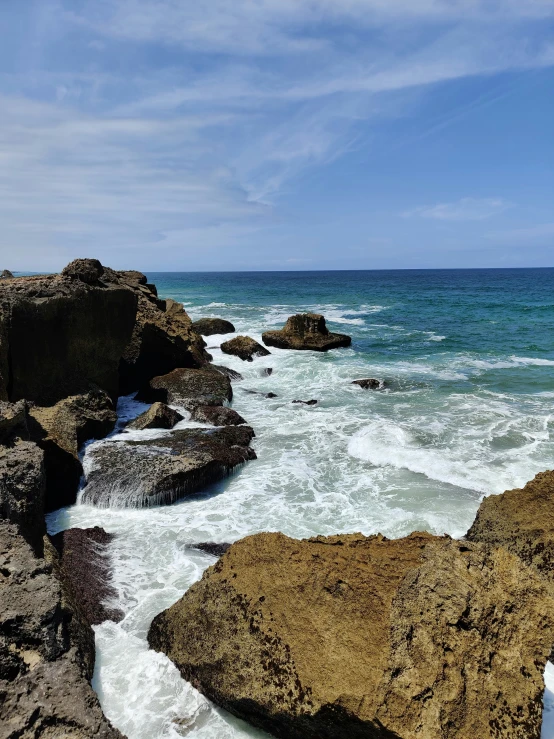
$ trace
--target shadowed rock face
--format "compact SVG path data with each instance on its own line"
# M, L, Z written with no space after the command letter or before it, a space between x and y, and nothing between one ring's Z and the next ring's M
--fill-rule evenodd
M172 429L179 421L183 420L183 416L179 412L163 403L157 401L147 410L130 423L126 428L139 430L150 429Z
M194 330L199 334L206 336L226 334L235 332L235 328L232 323L220 318L203 318L196 321L192 324Z
M368 739L540 739L544 670L554 630L553 602L543 582L506 550L417 533L394 542L379 536L348 535L297 541L280 534L257 534L234 544L175 605L155 617L148 636L151 647L167 654L191 683L224 708L279 737L290 739L342 739L347 736Z
M246 420L234 410L228 407L206 406L197 406L192 412L191 416L192 420L203 423L209 423L218 426L234 426L246 424Z
M270 353L267 349L250 337L246 336L238 336L233 339L221 344L221 350L225 353L237 356L244 361L251 361L255 358L269 355Z
M25 439L29 440L29 432L27 422L27 403L23 399L14 404L0 400L0 444L9 444L16 438Z
M319 314L296 314L288 319L283 329L275 331L268 331L262 334L262 340L266 345L286 349L300 350L327 351L331 349L350 346L352 337L342 334L330 333L326 327L325 318Z
M149 402L159 401L174 404L190 409L200 405L210 405L215 406L222 405L233 398L230 380L226 375L211 368L195 369L179 368L165 375L153 378L138 394L137 398Z
M136 441L111 442L98 445L89 451L92 467L88 474L83 492L83 502L106 507L147 507L163 504L169 504L196 492L228 475L236 466L257 457L249 445L255 433L249 426L230 426L219 429L187 429L174 431L161 438Z

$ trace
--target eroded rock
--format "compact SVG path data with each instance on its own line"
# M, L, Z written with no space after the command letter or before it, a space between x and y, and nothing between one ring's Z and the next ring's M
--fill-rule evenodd
M153 429L172 429L179 421L183 420L183 416L179 412L172 408L161 402L154 402L150 408L128 424L127 428L136 430Z
M289 317L283 329L264 332L262 338L265 345L280 348L298 350L327 351L331 349L350 346L352 337L342 334L330 333L326 326L325 318L319 314L298 314Z
M220 318L204 318L194 321L192 325L194 330L199 334L206 336L227 334L235 332L235 328L231 322Z
M270 353L267 349L250 337L246 336L238 336L221 344L221 350L225 353L236 356L245 361L251 362L255 358L269 355Z
M172 503L198 491L230 474L234 468L249 460L257 458L249 444L255 433L249 426L228 426L216 429L185 429L173 431L160 438L136 441L103 442L88 451L91 465L83 492L83 502L106 507L146 507Z
M148 636L151 647L168 655L190 682L222 707L279 737L290 739L341 739L351 737L378 739L474 739L540 739L544 670L554 631L553 601L544 583L513 555L502 549L418 533L392 542L380 536L346 535L300 541L278 534L257 534L234 544L177 603L154 619Z
M203 423L209 423L218 426L233 426L246 424L246 420L234 410L228 407L208 406L198 406L192 410L191 415L192 420Z
M189 410L200 405L222 405L226 402L232 400L232 389L229 377L209 367L204 369L197 369L179 368L165 375L153 378L146 387L144 387L136 397L147 402L159 401L185 407Z
M29 439L29 432L27 422L27 403L23 399L15 403L0 401L0 443L5 444L13 442L17 438L24 440Z

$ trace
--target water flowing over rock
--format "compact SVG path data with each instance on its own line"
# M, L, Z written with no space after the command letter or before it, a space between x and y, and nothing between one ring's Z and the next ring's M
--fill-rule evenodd
M270 354L268 350L250 337L246 336L238 336L233 339L221 344L221 350L225 353L236 356L245 361L252 362L254 358L259 357L266 356Z
M375 378L368 378L364 379L360 379L352 381L351 385L356 385L364 389L368 389L375 390L381 389L385 386L381 381Z
M259 534L235 543L177 603L154 619L148 636L151 647L167 654L191 683L224 708L279 737L290 739L343 739L349 737L380 739L540 739L544 670L554 631L553 601L542 581L506 550L415 533L399 541L356 534L298 541L279 534Z
M342 334L330 333L326 326L325 318L319 314L299 314L289 317L283 329L264 332L261 338L266 345L284 349L322 351L327 351L331 349L350 346L352 337Z
M179 421L183 420L183 416L179 412L172 408L161 402L155 402L150 408L128 424L127 428L136 430L153 429L172 429Z
M203 423L209 423L218 426L233 426L246 424L246 420L234 410L228 407L208 406L198 406L192 410L191 416L192 420Z
M317 404L319 400L315 399L312 399L307 401L301 400L293 400L292 403L295 404L301 404L309 406L313 406Z
M230 322L220 318L203 318L193 322L192 327L197 333L204 336L219 335L231 333L235 333L235 326Z
M148 507L163 504L170 504L198 491L230 474L233 469L256 456L249 444L255 433L249 426L230 426L217 429L186 429L173 431L159 438L136 441L101 442L88 452L91 466L87 474L82 500L86 503L106 507Z
M190 409L200 405L207 405L218 406L232 400L233 394L229 377L209 367L204 369L197 369L179 368L165 375L153 378L138 394L137 398L146 402L152 402L159 401L181 406Z
M211 364L211 368L227 376L230 380L241 381L245 378L237 371L224 366L216 365Z

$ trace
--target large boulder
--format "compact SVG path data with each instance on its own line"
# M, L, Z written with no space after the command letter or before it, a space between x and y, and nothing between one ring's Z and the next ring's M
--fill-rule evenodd
M148 638L151 647L168 655L187 680L224 708L277 736L289 739L341 739L348 736L369 739L540 739L544 671L554 631L553 601L542 581L506 550L417 533L395 541L356 534L298 541L277 533L251 536L233 545L176 604L153 619Z
M482 542L496 546L502 546L519 557L549 583L554 595L554 471L547 471L538 474L521 489L513 489L498 495L488 496L482 501L474 521L466 536L469 541Z
M192 327L197 333L204 336L219 335L231 333L235 333L235 326L230 322L220 318L202 318L193 322Z
M148 507L164 504L169 504L201 490L231 473L232 469L257 456L249 445L254 435L253 429L246 426L230 426L217 429L186 429L173 431L160 438L131 441L103 442L89 450L90 465L82 498L82 502L105 507Z
M14 277L13 273L9 270L8 269L4 269L0 275L0 279L9 279L14 278Z
M183 420L183 416L176 410L161 402L154 402L150 408L128 424L127 428L135 430L156 429L172 429L179 421Z
M285 349L323 351L327 351L331 349L350 346L352 337L342 334L330 333L326 326L325 318L319 314L299 314L289 317L283 329L264 332L261 338L266 345Z
M68 397L49 407L34 406L29 409L28 425L31 437L45 452L46 485L45 509L47 512L75 502L81 476L83 472L79 454L80 447L86 440L103 438L114 429L117 419L117 415L110 397L107 393L96 388L87 393Z
M250 337L246 336L238 336L221 344L221 350L225 353L236 356L245 361L252 362L254 358L259 357L266 356L270 354L268 350Z
M246 420L232 408L217 406L198 406L191 411L191 419L198 422L211 424L217 426L233 426L246 424Z
M369 389L372 390L384 389L384 383L376 378L365 378L363 379L359 379L352 381L351 385L356 385L360 387L365 390Z
M137 398L146 402L154 402L159 401L181 406L190 410L199 405L207 405L218 406L232 400L233 394L230 380L226 375L209 367L202 369L194 369L182 368L176 369L166 375L155 377L138 393Z

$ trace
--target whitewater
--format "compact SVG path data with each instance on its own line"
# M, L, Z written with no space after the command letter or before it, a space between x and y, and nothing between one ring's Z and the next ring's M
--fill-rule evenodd
M116 535L110 555L118 606L126 615L119 624L108 622L96 627L97 664L93 683L107 717L130 739L176 738L221 739L266 736L211 704L184 680L165 656L148 650L146 635L152 618L181 597L216 559L192 547L197 542L231 542L257 531L281 531L293 538L350 531L399 537L416 530L461 537L468 530L483 496L521 486L537 473L553 466L554 351L554 307L550 289L552 270L479 270L460 273L329 273L262 275L149 275L162 296L181 301L193 319L215 315L232 321L239 333L260 341L263 330L280 327L293 312L323 312L331 329L352 335L353 347L322 354L271 349L271 355L248 363L222 353L219 347L230 335L205 338L214 362L239 371L245 379L233 383L235 408L257 432L253 445L258 457L229 478L173 506L140 510L96 508L79 503L48 516L49 532L97 525ZM125 422L147 408L130 397L119 399L119 426L109 439L87 445L83 459L86 470L90 447L133 435L163 436L166 431L125 432ZM554 667L548 664L542 739L554 739ZM365 391L350 382L368 376L386 381L385 390ZM319 400L315 406L292 404L292 400ZM178 427L201 426L187 420Z

